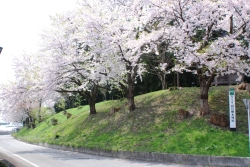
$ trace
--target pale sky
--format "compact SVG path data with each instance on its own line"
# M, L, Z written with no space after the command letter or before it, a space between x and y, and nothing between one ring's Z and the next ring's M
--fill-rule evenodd
M5 83L13 77L12 62L13 57L17 57L24 52L36 51L40 36L39 35L44 28L50 24L49 16L58 13L65 11L70 10L75 6L75 0L0 0L0 46L3 47L2 53L0 55L0 83Z

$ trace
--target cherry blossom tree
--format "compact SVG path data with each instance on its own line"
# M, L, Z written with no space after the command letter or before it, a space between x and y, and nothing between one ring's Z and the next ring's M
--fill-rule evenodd
M143 53L140 51L144 48L140 48L144 45L143 41L140 41L142 35L138 35L139 27L137 15L139 15L138 11L133 10L134 1L113 1L111 0L104 3L102 7L103 9L99 12L103 13L103 15L101 24L103 29L99 32L97 32L102 34L100 35L91 33L91 36L98 36L98 41L101 41L102 45L101 49L102 53L102 57L105 57L106 61L106 69L108 69L107 77L109 82L116 88L121 88L125 93L127 97L128 103L129 111L132 111L136 108L134 98L134 86L137 77L141 77L141 75L144 71L144 65L142 61L141 57ZM99 14L94 20L100 19ZM96 9L93 5L91 9Z
M58 92L70 94L77 93L87 99L90 107L90 114L96 114L95 103L98 88L107 88L107 85L111 85L111 89L116 88L122 89L127 95L129 110L132 111L136 108L134 98L134 85L137 79L141 77L145 69L144 58L159 60L157 70L161 69L160 77L165 81L166 68L171 66L171 61L167 61L165 54L172 53L177 61L174 70L180 72L184 70L193 72L199 76L200 83L201 115L209 114L208 95L209 88L215 76L234 73L243 74L249 73L250 14L249 3L245 0L230 0L226 1L218 0L204 0L198 1L188 0L109 0L104 2L100 0L81 0L78 7L74 10L51 17L52 25L43 35L43 48L39 57L42 63L37 66L27 65L29 61L25 59L24 68L20 68L19 86L12 89L20 91L19 96L27 97L27 103L31 98L32 104L42 104L33 97L47 97L47 92ZM25 68L33 68L26 70L31 72L24 72Z
M13 122L17 121L20 122L24 121L28 116L27 112L29 109L29 107L25 105L27 103L24 101L19 101L19 99L23 99L22 96L23 98L24 91L21 91L20 88L18 92L16 89L18 87L17 83L12 82L14 83L10 83L2 85L1 86L1 113L6 120ZM15 117L12 116L14 115Z
M46 102L48 107L53 107L49 106L47 102L52 96L51 92L49 93L42 90L40 84L42 76L41 75L40 67L42 64L41 58L34 54L28 54L24 53L17 58L14 62L15 77L15 81L9 83L1 86L1 96L2 106L4 114L10 117L15 120L19 118L19 121L25 121L22 119L26 118L26 123L33 122L32 126L34 129L34 119L36 118L31 116L31 112L37 109L38 113L37 112L38 121L41 121L40 113L42 104Z
M95 104L98 88L103 87L107 84L106 75L107 77L107 71L104 66L106 62L100 50L100 42L95 39L99 37L95 31L99 31L98 28L102 28L98 25L91 28L92 24L98 24L97 20L90 19L95 15L91 16L91 12L88 7L84 6L84 10L79 8L79 13L71 13L71 12L59 15L52 18L53 24L52 29L50 29L43 35L44 43L44 49L48 62L44 68L46 72L45 84L46 89L50 89L58 92L71 94L76 93L86 98L90 107L90 114L96 114ZM93 35L95 32L95 36L89 36L89 34ZM86 19L88 14L90 18Z
M161 34L157 40L151 40L151 45L153 45L157 42L162 42L162 39L169 41L170 40L172 44L168 49L168 51L173 52L178 60L178 64L175 68L175 70L180 71L186 70L191 71L199 76L200 83L201 115L205 115L209 113L208 98L208 91L210 86L216 75L223 75L233 73L248 73L249 59L249 20L249 6L246 0L215 1L209 0L196 1L190 0L169 0L165 1L159 0L150 0L145 2L139 1L138 2L144 10L143 19L146 25L154 25L154 28L151 29L152 33Z
M135 110L134 96L133 92L136 79L143 71L142 63L140 63L140 54L133 47L139 48L139 45L133 46L137 42L134 22L130 21L133 16L132 14L124 16L125 12L129 14L129 2L115 1L108 1L105 3L98 1L81 1L78 13L69 13L53 18L54 30L46 33L44 37L45 41L45 46L50 62L46 68L49 69L46 82L48 86L52 86L57 92L77 92L87 98L89 102L91 114L96 112L94 106L95 98L98 87L104 87L107 83L112 85L111 88L121 88L126 92L130 111Z

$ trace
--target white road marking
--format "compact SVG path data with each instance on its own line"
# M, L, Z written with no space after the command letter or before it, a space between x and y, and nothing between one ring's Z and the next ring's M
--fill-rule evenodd
M1 147L0 148L0 149L4 150L4 151L9 153L21 159L34 166L35 167L41 167L35 164L20 156L9 151L4 149Z

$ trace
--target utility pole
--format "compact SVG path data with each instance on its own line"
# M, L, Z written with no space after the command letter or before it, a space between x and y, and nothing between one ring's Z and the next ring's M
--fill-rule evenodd
M3 47L0 47L0 54L1 54Z

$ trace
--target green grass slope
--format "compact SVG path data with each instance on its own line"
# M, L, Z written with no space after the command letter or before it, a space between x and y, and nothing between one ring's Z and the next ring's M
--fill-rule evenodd
M154 92L138 96L135 99L137 109L129 113L125 106L118 112L112 115L109 114L110 108L122 106L126 101L107 101L96 104L98 114L94 115L89 115L89 108L86 106L67 110L73 115L69 120L62 112L55 115L42 122L33 130L24 128L13 135L17 138L31 142L42 142L52 144L76 147L97 148L107 150L120 150L129 151L191 154L225 156L239 156L246 157L250 156L248 145L248 130L247 113L242 99L246 98L250 98L250 95L245 91L236 91L237 132L232 132L227 128L222 128L212 125L209 121L209 116L203 117L199 117L199 88L184 88L181 90L170 91L166 90ZM209 97L209 102L212 113L224 113L228 115L228 94L229 86L224 87L211 87ZM183 120L179 120L177 111L182 108L189 111L193 115ZM54 127L51 122L51 118L55 118L60 122Z

